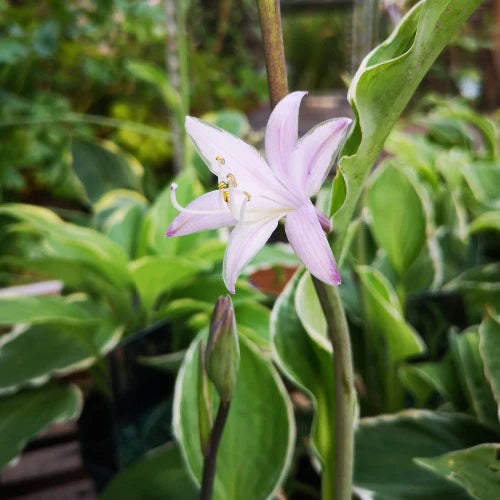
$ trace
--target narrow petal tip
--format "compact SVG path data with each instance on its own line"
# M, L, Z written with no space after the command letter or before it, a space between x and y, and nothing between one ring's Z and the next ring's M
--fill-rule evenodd
M165 234L166 237L170 237L175 236L175 229L173 225L171 225L167 230Z

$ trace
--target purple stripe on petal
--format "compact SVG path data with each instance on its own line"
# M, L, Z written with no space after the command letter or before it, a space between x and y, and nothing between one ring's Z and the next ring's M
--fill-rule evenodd
M296 254L302 261L311 274L328 284L333 285L338 285L341 281L336 265L334 257L325 234L318 220L316 210L311 202L307 202L295 211L287 215L285 222L285 230L289 241Z

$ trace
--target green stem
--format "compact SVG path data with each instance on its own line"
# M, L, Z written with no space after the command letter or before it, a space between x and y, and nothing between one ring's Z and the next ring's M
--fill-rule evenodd
M326 285L322 282L314 279L314 284L328 324L328 330L334 350L334 365L336 396L336 431L333 446L335 450L335 463L326 463L323 468L322 493L324 500L347 500L351 499L353 460L353 426L355 402L354 382L351 347L347 323L342 303L337 288ZM281 24L279 0L257 0L265 54L271 104L273 108L288 92L288 87Z
M216 471L216 467L217 453L220 442L229 411L230 407L230 402L225 402L221 400L215 421L211 432L208 451L204 458L203 469L203 473L201 487L200 500L211 500L212 496Z
M280 8L279 0L257 0L263 43L264 47L269 90L270 94L271 106L274 107L288 92L288 86L283 41Z
M328 492L331 498L338 500L350 500L352 496L352 485L354 446L354 423L356 401L351 347L348 326L344 310L339 293L338 287L330 286L313 277L314 285L328 325L328 332L333 348L335 383L336 413L335 428L335 471L332 497L332 491ZM324 492L324 500L328 498ZM327 484L331 484L330 477ZM326 477L322 480L326 483Z

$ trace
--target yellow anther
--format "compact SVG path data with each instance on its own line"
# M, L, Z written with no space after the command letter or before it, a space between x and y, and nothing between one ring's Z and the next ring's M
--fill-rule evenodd
M228 173L226 177L226 178L228 181L228 185L232 187L237 187L237 183L235 178L233 174L232 173Z
M223 191L223 196L224 202L228 204L229 202L229 195L228 191L224 190L226 191Z
M217 187L219 190L226 189L229 187L229 184L223 181L224 182L220 182L217 186Z
M225 163L225 159L220 156L216 156L215 159L218 162L222 165L226 164Z
M247 201L250 201L251 200L251 196L250 193L249 193L246 191L244 191L244 193L246 196L247 197Z

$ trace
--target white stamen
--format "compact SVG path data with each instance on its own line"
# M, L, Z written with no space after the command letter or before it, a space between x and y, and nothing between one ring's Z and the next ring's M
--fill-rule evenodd
M194 210L183 207L179 204L176 198L176 191L178 187L177 183L172 183L170 189L170 196L172 204L176 209L180 212L196 215L214 215L227 214L227 210Z

